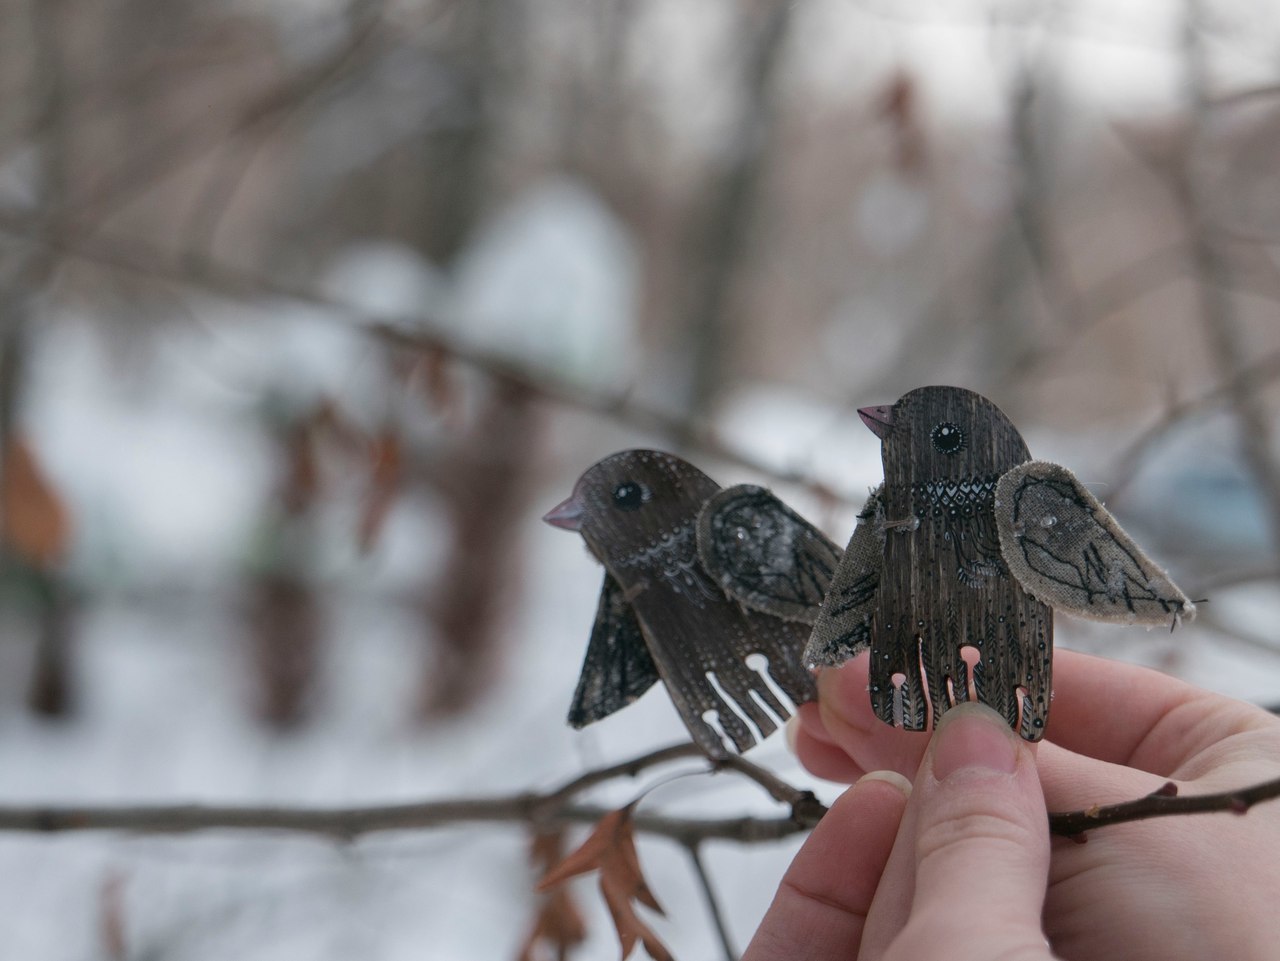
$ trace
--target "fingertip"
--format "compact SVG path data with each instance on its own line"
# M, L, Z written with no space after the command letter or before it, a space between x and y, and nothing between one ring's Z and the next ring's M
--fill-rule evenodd
M929 749L933 777L938 781L973 774L1012 774L1023 756L1018 737L994 710L976 701L957 706L946 713L939 722Z
M796 721L796 735L802 730L809 736L819 741L833 745L837 743L836 739L828 729L823 719L821 705L817 702L811 701L800 705L792 719Z
M798 736L800 723L801 723L799 713L797 712L788 717L783 728L785 742L788 749L792 754L796 754L796 740Z
M931 915L930 923L944 926L996 902L1006 907L1005 917L1017 920L1016 928L1038 925L1049 864L1048 818L1032 747L1018 737L995 711L979 703L959 705L943 716L929 746L924 777L918 779L912 801L915 831L916 895L912 912ZM973 875L972 866L983 864L981 875Z
M853 783L866 772L839 746L816 739L802 726L797 731L793 751L803 767L813 776L840 783Z
M869 673L869 651L856 656L838 667L824 667L817 670L817 684L819 695L819 703L828 702L839 705L856 705L856 697L861 694L864 700L867 689Z

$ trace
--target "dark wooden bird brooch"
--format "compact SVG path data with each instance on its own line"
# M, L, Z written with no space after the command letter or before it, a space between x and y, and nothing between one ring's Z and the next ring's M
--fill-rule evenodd
M605 578L594 624L568 720L576 729L614 713L661 680L694 739L710 757L726 757L725 736L740 753L769 735L791 712L778 693L797 704L815 697L815 686L802 656L823 596L842 554L839 548L765 489L744 485L724 490L692 464L658 451L628 450L603 459L581 475L571 496L543 517L549 524L580 532L592 554L605 566ZM753 653L764 656L767 672L758 671L746 662ZM740 592L728 594L725 583L736 585Z
M997 710L1024 739L1036 741L1044 734L1050 700L1054 608L1085 618L1147 625L1170 624L1194 616L1195 607L1160 568L1148 559L1095 497L1065 467L1032 459L1018 431L998 407L973 391L952 387L924 387L907 393L893 405L859 409L863 421L881 439L884 483L870 498L830 587L805 655L809 664L837 664L870 647L870 699L878 717L909 730L927 730L950 707L973 697Z

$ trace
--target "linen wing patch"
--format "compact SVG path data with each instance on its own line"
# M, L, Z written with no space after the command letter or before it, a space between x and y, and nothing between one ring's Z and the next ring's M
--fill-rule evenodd
M726 594L748 608L791 621L813 624L841 557L840 548L767 489L753 485L739 485L718 492L703 506L698 519L698 551L704 567Z
M1095 620L1158 625L1194 616L1195 605L1122 529L1102 504L1066 468L1045 461L1029 461L1004 473L996 491L996 515L1002 554L1010 571L1027 591L1039 600L1065 612Z

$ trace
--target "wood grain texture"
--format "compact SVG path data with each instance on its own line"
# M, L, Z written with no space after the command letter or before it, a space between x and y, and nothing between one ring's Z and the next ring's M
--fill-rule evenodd
M714 481L685 461L663 452L632 450L613 455L590 468L577 483L573 498L583 508L582 534L593 554L601 561L633 613L653 663L690 733L709 756L720 758L728 755L720 734L703 716L711 711L735 749L741 753L774 731L791 712L762 675L747 665L747 658L754 653L766 658L768 679L794 704L816 696L813 680L802 664L801 654L809 632L808 625L753 611L730 599L704 568L697 553L697 522L702 506L721 489ZM604 704L621 706L627 698L610 694ZM584 670L603 671L589 654ZM591 689L594 683L584 676L578 690ZM602 715L575 701L575 710ZM627 672L615 670L606 677L627 678Z
M971 391L947 387L925 387L906 394L892 407L892 425L883 431L885 541L871 650L870 685L873 708L880 718L910 730L928 730L946 710L970 697L970 680L977 699L998 711L1026 740L1038 740L1043 734L1050 703L1053 627L1051 608L1031 597L1011 575L1001 554L994 509L995 491L1001 473L1031 458L1019 433L997 406ZM971 675L962 649L973 647L978 658Z
M823 601L804 655L808 666L837 666L867 649L870 644L877 604L877 595L883 561L885 536L883 498L883 484L872 493L860 514L835 576Z

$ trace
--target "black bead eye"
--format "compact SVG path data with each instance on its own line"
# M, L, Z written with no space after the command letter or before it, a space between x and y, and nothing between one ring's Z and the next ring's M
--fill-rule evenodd
M648 497L648 493L642 485L632 481L624 481L613 490L613 501L619 509L627 511L637 510Z
M963 430L954 423L945 422L935 425L931 432L931 438L934 448L941 453L950 454L956 453L964 449L966 445L966 438Z

